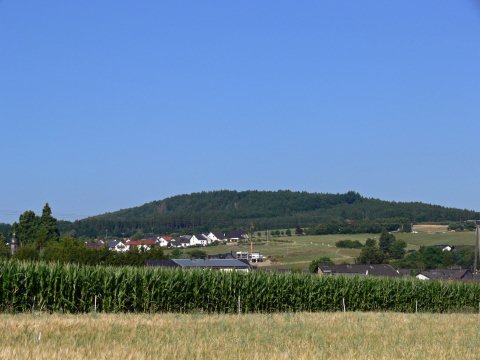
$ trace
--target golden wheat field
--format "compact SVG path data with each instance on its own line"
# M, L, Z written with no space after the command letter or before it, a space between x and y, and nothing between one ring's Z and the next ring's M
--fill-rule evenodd
M478 329L479 315L465 314L409 314L387 313L346 313L249 314L245 315L168 314L145 315L123 314L87 314L83 315L37 314L1 315L0 359L233 359L461 359L479 359L480 333Z

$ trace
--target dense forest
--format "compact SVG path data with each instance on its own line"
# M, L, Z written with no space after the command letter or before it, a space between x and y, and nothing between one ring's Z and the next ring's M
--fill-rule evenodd
M319 233L329 231L328 226L341 224L349 232L364 231L365 228L379 229L394 226L407 226L413 222L460 222L468 219L479 218L480 213L472 211L449 208L417 202L392 202L364 197L353 191L342 194L334 194L280 191L233 191L224 190L176 196L148 203L141 206L96 216L73 222L58 221L59 231L64 235L79 237L84 236L89 237L104 236L107 232L108 236L132 236L136 234L198 232L210 230L228 230L236 228L248 228L252 222L258 230L281 228L312 227Z

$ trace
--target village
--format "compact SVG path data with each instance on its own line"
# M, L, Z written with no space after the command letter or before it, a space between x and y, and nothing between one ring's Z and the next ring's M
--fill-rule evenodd
M128 239L122 240L115 239L111 240L97 240L85 243L88 249L103 249L107 248L111 251L123 253L133 250L148 251L153 248L178 249L234 244L251 240L249 234L241 229L227 233L213 232L176 236L164 235L138 240L132 240ZM410 269L398 269L389 264L341 264L319 263L314 273L319 276L344 276L409 278L414 277L420 280L438 280L472 282L480 281L480 275L469 270L458 267L443 269L424 270L413 275ZM259 268L256 266L267 260L265 256L251 248L251 251L232 251L216 254L211 254L201 258L146 260L145 266L169 268L198 269L208 269L228 271L249 271L256 270L285 272L279 269L271 269L267 266ZM435 245L444 252L448 252L463 248L461 246L441 245Z
M249 236L244 230L237 230L226 233L212 232L205 234L201 233L197 234L174 236L165 235L153 236L139 240L122 239L122 240L115 239L111 240L103 239L85 242L87 248L94 249L98 249L107 247L109 250L119 252L125 252L135 248L139 250L149 250L154 247L167 248L178 248L201 247L218 244L223 244L241 241L249 241Z

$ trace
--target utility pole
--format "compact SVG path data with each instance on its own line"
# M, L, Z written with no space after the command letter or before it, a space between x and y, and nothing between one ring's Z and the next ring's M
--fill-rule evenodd
M467 220L467 222L474 222L475 224L475 251L474 258L473 273L476 274L478 273L478 264L479 256L480 236L480 220Z
M479 252L480 234L480 228L479 221L475 221L476 228L475 232L476 238L475 245L475 249L474 268L474 274L477 274L478 272L478 258Z
M18 241L16 237L15 228L14 226L13 234L12 238L10 242L10 249L12 257L14 255L15 255L16 252L18 247Z
M254 253L253 252L253 236L255 228L254 224L252 223L251 222L250 231L250 254ZM251 254L250 256L252 256Z

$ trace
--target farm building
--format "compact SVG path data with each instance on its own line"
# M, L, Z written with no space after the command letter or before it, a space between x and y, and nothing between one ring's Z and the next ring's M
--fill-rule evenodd
M386 264L365 265L363 264L343 264L339 265L325 264L319 264L317 272L320 275L333 276L331 275L352 276L375 276L394 277L398 277L402 276L399 271L398 271L390 265Z
M210 269L226 271L230 271L235 270L248 272L250 269L250 265L246 262L240 260L234 259L172 259L170 260L146 260L145 263L146 266L155 266L166 267L170 268L179 267L185 269Z

